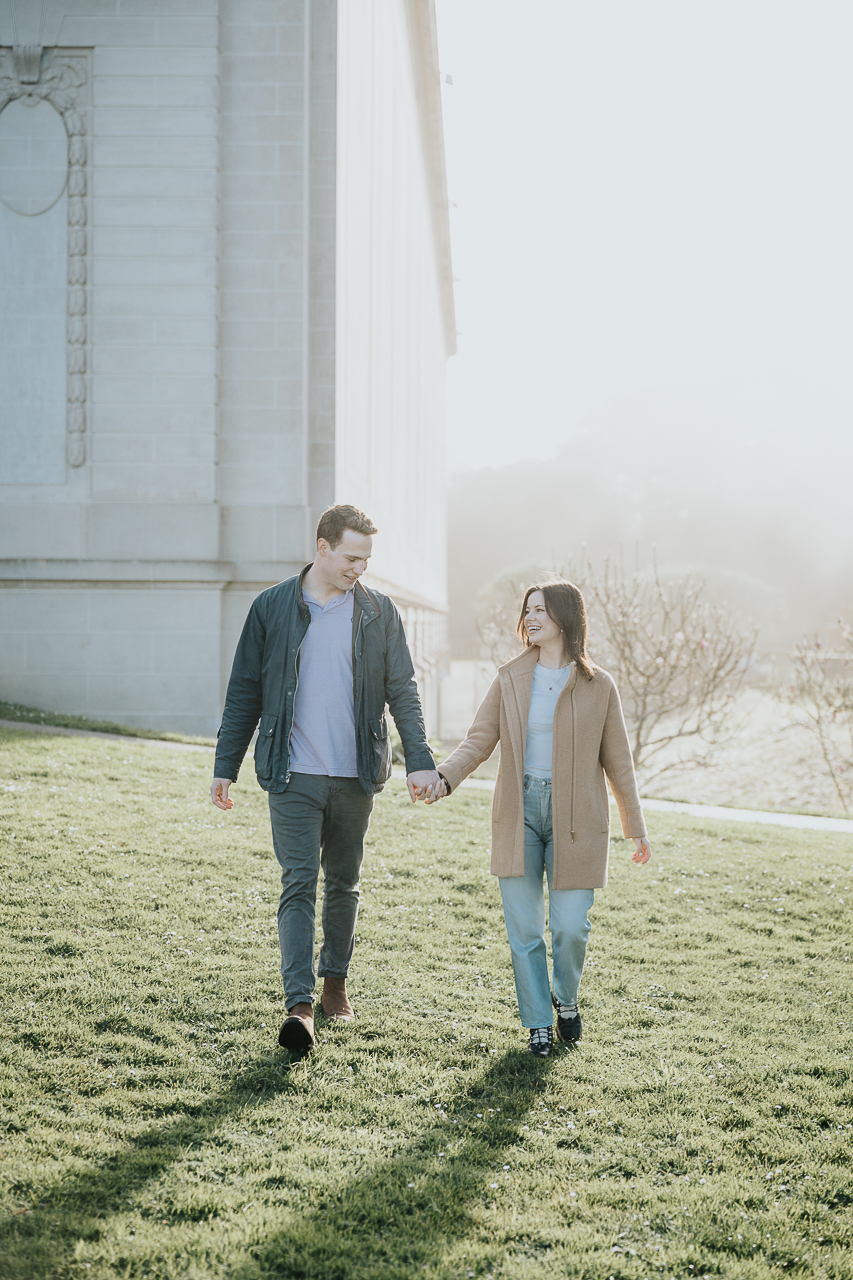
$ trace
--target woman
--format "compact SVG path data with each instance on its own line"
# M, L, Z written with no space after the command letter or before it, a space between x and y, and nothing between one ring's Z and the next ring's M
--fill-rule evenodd
M619 806L623 834L636 842L633 862L644 865L651 857L619 695L610 674L591 663L587 653L587 617L580 589L562 580L527 589L516 629L527 650L501 667L465 739L439 767L443 782L427 799L437 799L453 790L501 744L501 759L493 800L491 870L499 879L521 1020L529 1032L528 1053L547 1058L553 1043L553 1005L557 1012L557 1037L568 1044L581 1039L578 993L590 927L588 916L596 888L606 886L609 843L609 810L605 773ZM546 952L543 873L548 882L554 987L549 982Z

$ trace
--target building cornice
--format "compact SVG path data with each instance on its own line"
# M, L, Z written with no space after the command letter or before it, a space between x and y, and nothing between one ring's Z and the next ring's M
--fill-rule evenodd
M32 559L0 559L0 582L6 587L20 585L45 587L62 585L164 587L178 585L195 587L237 585L242 589L263 589L299 571L303 562L246 562L203 560L146 560Z
M457 348L457 341L448 199L435 7L434 0L405 0L417 100L430 202L447 356L455 355Z

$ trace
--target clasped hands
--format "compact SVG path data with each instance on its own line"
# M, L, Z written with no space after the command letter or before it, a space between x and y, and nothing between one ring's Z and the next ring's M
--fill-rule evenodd
M423 799L428 805L448 795L446 783L436 770L423 770L408 774L406 780L409 793L413 803ZM230 779L214 778L211 787L211 800L218 808L226 810L233 808L233 802L228 794L231 783Z
M445 781L436 770L421 770L407 774L406 783L413 804L419 800L424 800L426 804L430 804L445 797L448 793Z

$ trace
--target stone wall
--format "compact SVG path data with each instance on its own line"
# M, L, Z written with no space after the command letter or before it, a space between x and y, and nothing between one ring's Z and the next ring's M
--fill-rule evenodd
M97 0L59 0L0 9L0 231L5 291L0 332L19 345L4 348L11 393L0 406L0 436L17 469L0 470L0 697L135 724L214 732L237 636L254 594L298 569L311 554L317 515L334 500L363 504L382 527L376 554L382 583L411 614L420 671L430 678L445 605L441 397L448 342L430 180L418 104L418 15L431 14L430 0ZM16 211L14 190L54 182L57 120L69 140L66 182L51 209ZM369 156L349 107L361 113ZM388 146L388 112L400 117ZM368 400L358 379L367 369Z

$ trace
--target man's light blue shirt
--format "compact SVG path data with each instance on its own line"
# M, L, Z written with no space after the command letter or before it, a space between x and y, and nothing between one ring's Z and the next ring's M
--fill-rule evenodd
M290 772L340 777L358 777L354 711L352 637L354 600L352 590L332 598L324 607L303 590L303 597L311 615L311 621L300 648L297 685L290 748Z

